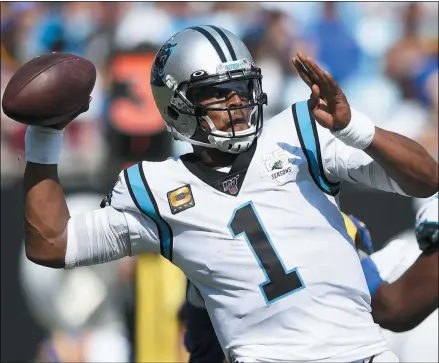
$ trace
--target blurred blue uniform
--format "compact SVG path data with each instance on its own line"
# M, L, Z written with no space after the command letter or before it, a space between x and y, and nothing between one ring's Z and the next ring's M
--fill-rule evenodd
M187 294L186 299L180 312L180 317L186 327L186 331L184 339L184 343L187 350L190 354L189 363L209 362L216 363L224 362L225 357L217 338L207 311L204 306L204 302L196 287L188 280Z

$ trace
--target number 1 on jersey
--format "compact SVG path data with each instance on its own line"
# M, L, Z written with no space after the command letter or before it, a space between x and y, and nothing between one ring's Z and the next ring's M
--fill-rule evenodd
M259 285L262 293L268 305L284 297L305 287L296 268L287 272L263 225L257 214L252 202L249 202L244 205L236 209L228 225L230 232L235 239L243 234L266 277L266 281Z

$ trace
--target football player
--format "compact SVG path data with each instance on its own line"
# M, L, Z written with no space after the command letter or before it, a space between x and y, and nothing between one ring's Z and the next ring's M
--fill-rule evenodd
M261 70L256 67L245 44L231 32L214 26L196 26L181 31L168 40L158 52L151 70L151 87L157 107L174 138L192 143L195 152L161 162L142 162L123 171L107 200L106 207L78 217L70 218L57 174L58 153L63 131L41 127L29 127L26 134L25 207L26 250L28 258L37 263L52 267L67 268L100 263L146 252L159 253L179 267L200 291L222 348L228 361L397 361L397 357L389 350L378 325L374 324L370 311L370 296L358 256L350 241L337 202L341 181L345 180L404 195L427 197L437 192L437 164L419 144L402 136L377 128L369 118L350 107L344 94L328 72L321 70L313 60L300 54L292 62L312 91L310 100L296 103L267 122L263 122L263 106L268 102L262 87Z
M403 239L396 239L387 244L384 248L370 256L370 260L363 264L364 270L372 296L372 312L375 322L385 328L384 335L389 344L403 362L438 362L438 293L439 285L438 276L439 270L438 261L438 193L433 197L428 199L421 207L417 213L415 234L412 241L409 236Z
M374 253L369 231L363 223L353 216L343 215L348 233L354 242L362 261L362 265L372 298L372 314L376 323L385 328L395 331L410 331L401 335L386 331L385 336L394 351L403 362L437 362L438 343L437 315L438 299L438 199L436 194L418 212L415 231L419 247L414 246L410 241L395 240L379 251ZM187 295L182 311L184 324L186 328L185 345L190 354L189 363L212 362L224 362L224 356L214 331L202 298L195 286L188 281ZM393 282L403 271L409 268L402 277ZM384 282L384 275L391 277ZM414 264L410 267L409 262Z

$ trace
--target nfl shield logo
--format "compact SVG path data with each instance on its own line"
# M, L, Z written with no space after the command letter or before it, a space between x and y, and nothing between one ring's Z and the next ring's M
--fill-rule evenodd
M224 192L228 192L233 195L235 195L237 194L239 190L238 185L239 174L224 182L223 183L223 188Z

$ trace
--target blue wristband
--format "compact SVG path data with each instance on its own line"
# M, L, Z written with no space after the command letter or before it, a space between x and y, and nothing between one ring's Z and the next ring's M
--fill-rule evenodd
M384 282L383 281L379 274L377 267L373 261L369 256L368 256L361 259L361 263L366 280L369 291L371 295L373 295L378 287Z

